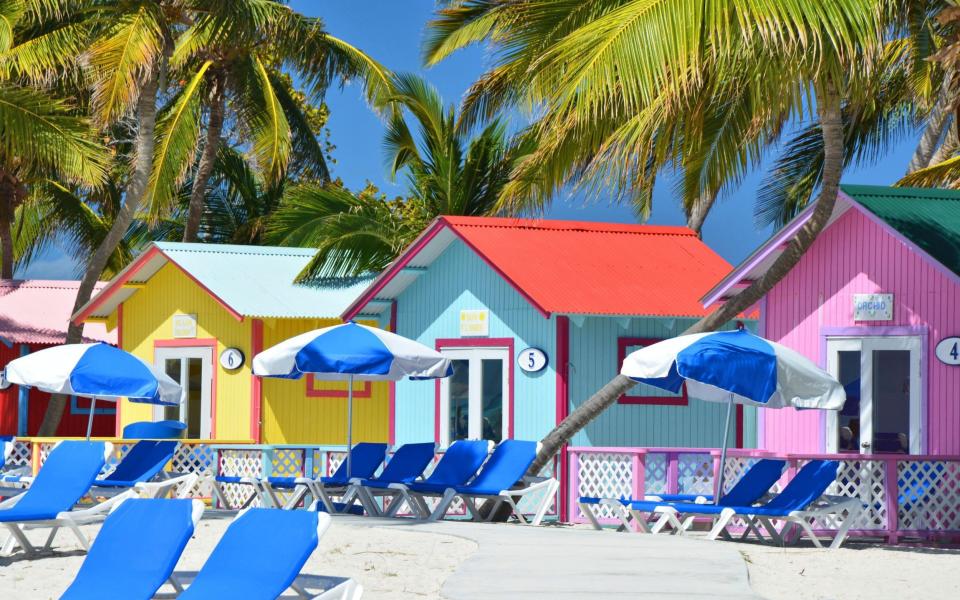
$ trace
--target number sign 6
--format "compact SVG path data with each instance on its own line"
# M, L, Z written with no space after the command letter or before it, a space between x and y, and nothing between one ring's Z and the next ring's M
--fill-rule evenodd
M547 358L545 354L541 349L532 347L523 350L519 353L517 359L518 365L523 371L530 372L537 372L543 370L547 364Z
M942 340L937 344L935 352L937 357L942 363L950 365L960 365L960 337L949 337Z

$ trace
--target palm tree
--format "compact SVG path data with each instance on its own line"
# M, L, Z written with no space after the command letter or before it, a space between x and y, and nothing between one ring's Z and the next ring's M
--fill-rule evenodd
M13 228L18 207L24 203L35 186L57 179L81 183L98 184L104 180L106 156L94 141L93 131L88 120L80 114L75 106L24 83L14 69L7 68L0 71L0 278L9 279L14 276L14 264L19 254L15 248ZM4 3L0 8L0 65L14 43L24 15L18 3Z
M602 181L634 193L650 187L651 162L656 169L659 155L694 158L683 170L700 170L700 158L711 154L700 139L714 139L727 147L738 142L723 133L712 138L685 113L705 98L712 102L739 101L755 130L745 141L756 148L779 136L788 120L814 107L824 150L819 191L813 215L766 274L688 331L712 331L758 301L797 263L827 222L836 201L845 154L841 115L844 103L855 91L847 74L875 61L885 31L886 4L879 0L840 0L829 3L802 3L774 0L681 2L636 0L566 3L538 0L523 2L464 0L450 3L432 24L426 47L427 62L435 62L468 44L492 39L501 61L475 83L467 98L468 110L480 117L501 106L533 106L541 117L533 125L540 137L540 147L515 174L518 184L508 187L502 201L512 208L543 201L567 179ZM635 384L619 375L576 409L548 435L530 472L537 472L578 431ZM737 179L744 162L713 162L718 183ZM683 123L682 136L662 135L673 123ZM700 186L708 195L717 189ZM730 131L742 136L742 126Z
M199 120L207 75L215 61L202 52L224 48L222 41L235 34L244 35L270 23L279 57L297 57L286 61L318 96L329 83L349 76L369 76L368 81L384 81L378 65L344 41L326 35L319 20L302 17L275 0L191 0L47 0L20 5L27 23L24 36L6 56L24 76L36 81L67 80L84 82L90 88L90 106L95 126L105 128L123 121L135 133L121 187L123 202L102 242L89 256L73 310L77 310L88 301L96 283L143 206L162 206L173 198L195 154ZM262 94L267 113L243 112L237 129L243 132L260 169L275 181L281 177L290 153L290 130L278 94ZM257 91L272 89L271 68L280 61L264 64L265 56L247 54L244 84L255 98ZM66 401L58 397L51 402L40 429L42 436L54 432ZM82 327L70 322L66 342L79 342ZM167 76L190 65L190 77L182 80ZM368 96L375 97L381 89L378 84L368 84ZM166 108L158 114L158 101L168 99Z
M269 185L277 184L284 176L291 151L294 147L311 173L323 180L330 179L322 148L310 126L290 79L281 69L292 70L306 80L314 98L320 99L332 76L347 77L359 76L366 86L368 99L374 107L382 108L389 89L389 71L366 55L322 30L322 21L298 14L278 1L216 3L212 12L201 12L177 40L171 59L171 70L179 79L190 82L170 108L183 107L186 119L173 118L181 112L174 109L160 126L161 146L156 160L163 168L155 170L151 190L154 215L168 209L179 180L186 174L197 155L201 129L200 111L206 111L206 131L196 167L183 241L197 241L206 188L222 145L224 123L231 118L241 129L240 138L250 140L260 177Z
M392 178L403 173L407 182L407 199L388 200L369 187L359 194L353 194L339 185L324 185L312 182L294 186L285 193L282 205L269 224L269 238L283 245L315 247L320 251L301 274L302 278L356 276L381 270L438 215L486 215L495 212L498 200L517 162L530 151L528 141L508 139L504 123L495 119L472 136L459 127L455 107L445 107L438 91L417 75L403 74L395 77L389 102L403 109L395 112L388 122L384 143L387 164Z

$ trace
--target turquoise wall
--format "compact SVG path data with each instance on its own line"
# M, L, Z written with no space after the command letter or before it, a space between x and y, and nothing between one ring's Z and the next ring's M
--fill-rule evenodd
M526 373L514 367L514 438L539 440L555 426L555 390L556 376L552 363L555 353L555 319L545 319L461 241L457 240L397 299L397 332L433 348L438 338L459 338L459 311L466 309L488 309L490 318L489 337L514 337L514 353L532 346L543 349L549 358L548 367L537 373ZM433 382L403 381L396 385L396 444L434 439L435 387ZM515 355L510 359L515 367Z
M722 442L726 405L690 399L687 406L614 404L574 437L573 444L580 446L679 446L716 447ZM571 317L571 326L569 397L572 410L579 406L619 371L617 340L621 337L652 338L668 338L678 335L695 323L697 319L677 318L653 318ZM756 408L744 407L744 447L756 447ZM730 431L730 445L735 443L734 431Z
M489 337L514 337L514 353L531 346L543 349L548 357L548 368L533 374L514 368L514 438L540 440L556 423L556 375L553 362L556 357L556 316L546 319L458 239L398 297L397 305L397 332L433 348L438 338L459 338L459 314L464 309L488 309L490 317ZM687 407L667 406L614 405L577 435L575 445L614 446L717 446L722 438L724 406L692 400ZM575 409L619 371L617 345L618 337L671 337L680 333L696 319L581 317L570 317L569 411ZM435 383L422 381L401 381L396 386L396 444L434 440ZM745 409L745 445L755 447L755 409Z

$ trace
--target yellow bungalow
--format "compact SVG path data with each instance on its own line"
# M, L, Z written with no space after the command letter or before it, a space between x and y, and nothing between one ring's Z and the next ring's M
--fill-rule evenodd
M269 444L344 444L346 440L346 384L312 380L261 380L251 375L252 357L260 351L304 331L340 323L340 314L370 281L360 281L344 288L293 284L294 279L316 253L313 249L154 242L72 317L75 322L106 321L108 329L117 329L118 346L161 368L180 382L185 391L180 406L166 408L123 401L118 407L116 419L117 436L128 423L147 420L174 419L186 422L188 438L240 441ZM356 383L353 440L388 441L390 387L384 383Z

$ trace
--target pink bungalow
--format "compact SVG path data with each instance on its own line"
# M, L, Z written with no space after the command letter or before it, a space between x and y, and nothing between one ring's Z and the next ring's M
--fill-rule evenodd
M64 343L67 325L79 285L77 281L24 280L0 280L0 370L11 360L43 348ZM49 394L15 386L0 391L0 435L35 435L39 428L49 400ZM57 432L58 436L81 436L85 434L89 410L89 399L72 397L66 407ZM114 434L115 409L112 405L98 406L95 410L93 434L99 436L109 436ZM116 344L116 331L108 332L105 323L86 323L83 334L85 342L100 341ZM97 290L106 284L99 283Z
M847 389L848 403L838 415L815 411L758 411L758 447L780 453L827 453L960 455L960 196L958 191L844 185L829 224L797 266L761 302L760 334L804 353L836 376ZM811 206L758 249L703 298L705 306L728 298L763 274L813 213Z

